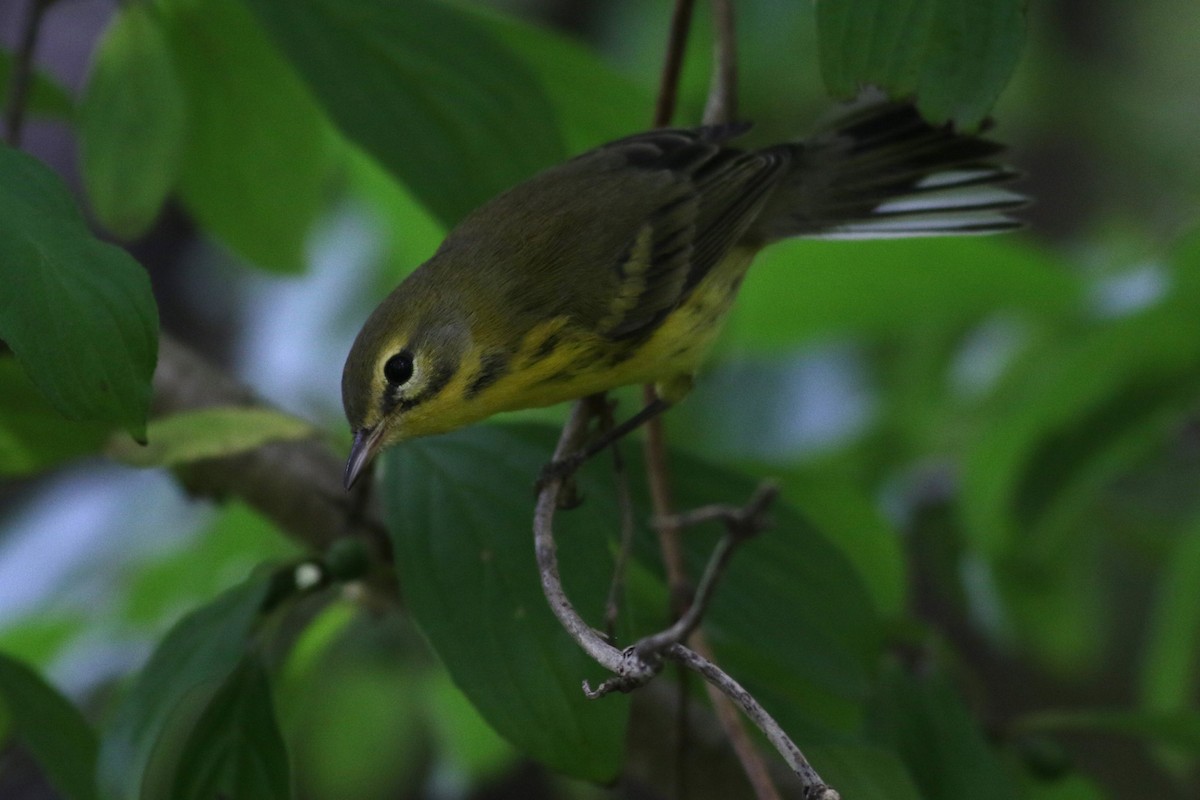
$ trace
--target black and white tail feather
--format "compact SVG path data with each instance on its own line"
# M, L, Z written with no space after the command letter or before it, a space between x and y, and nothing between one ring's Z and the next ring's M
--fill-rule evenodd
M874 101L837 117L825 129L803 143L783 145L792 163L762 216L765 227L761 232L767 241L790 237L852 239L979 234L1009 231L1023 224L1009 213L1027 204L1028 198L1001 185L1019 177L1019 173L996 162L1004 147L982 137L955 132L950 126L934 126L922 119L911 105Z

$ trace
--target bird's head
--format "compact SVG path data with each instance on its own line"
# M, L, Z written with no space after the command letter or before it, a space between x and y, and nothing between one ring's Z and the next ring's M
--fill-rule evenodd
M453 411L461 391L460 372L472 346L469 328L460 315L447 308L444 299L430 293L415 272L377 307L358 334L345 363L342 379L343 404L354 438L343 481L348 489L381 449L409 438L439 432L461 425Z

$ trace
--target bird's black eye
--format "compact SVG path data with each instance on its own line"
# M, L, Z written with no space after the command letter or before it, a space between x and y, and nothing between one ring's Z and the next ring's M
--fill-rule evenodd
M383 368L383 372L386 379L392 386L400 386L407 382L413 375L414 367L412 354L406 351L401 351L388 359Z

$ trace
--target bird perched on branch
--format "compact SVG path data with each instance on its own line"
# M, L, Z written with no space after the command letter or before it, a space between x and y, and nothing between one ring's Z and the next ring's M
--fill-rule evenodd
M502 411L548 405L633 383L655 383L661 399L637 415L624 429L683 399L757 251L787 237L866 238L995 233L1019 225L1006 213L1025 203L1022 196L998 186L1016 175L993 160L1003 148L992 141L926 123L910 104L874 102L845 113L807 140L746 151L729 145L748 125L653 130L609 143L545 171L489 201L468 216L449 234L437 252L385 298L364 324L346 360L342 382L344 408L355 438L344 476L348 488L380 449L409 438L452 430Z

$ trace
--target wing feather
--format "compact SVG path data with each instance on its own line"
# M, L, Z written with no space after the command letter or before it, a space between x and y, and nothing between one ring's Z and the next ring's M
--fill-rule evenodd
M670 174L672 191L645 222L615 268L620 284L600 329L605 336L616 339L646 335L660 323L744 236L761 211L786 166L788 150L779 148L750 153L722 146L724 140L743 131L745 126L723 126L716 128L653 131L617 142L604 148L623 155L629 168Z

